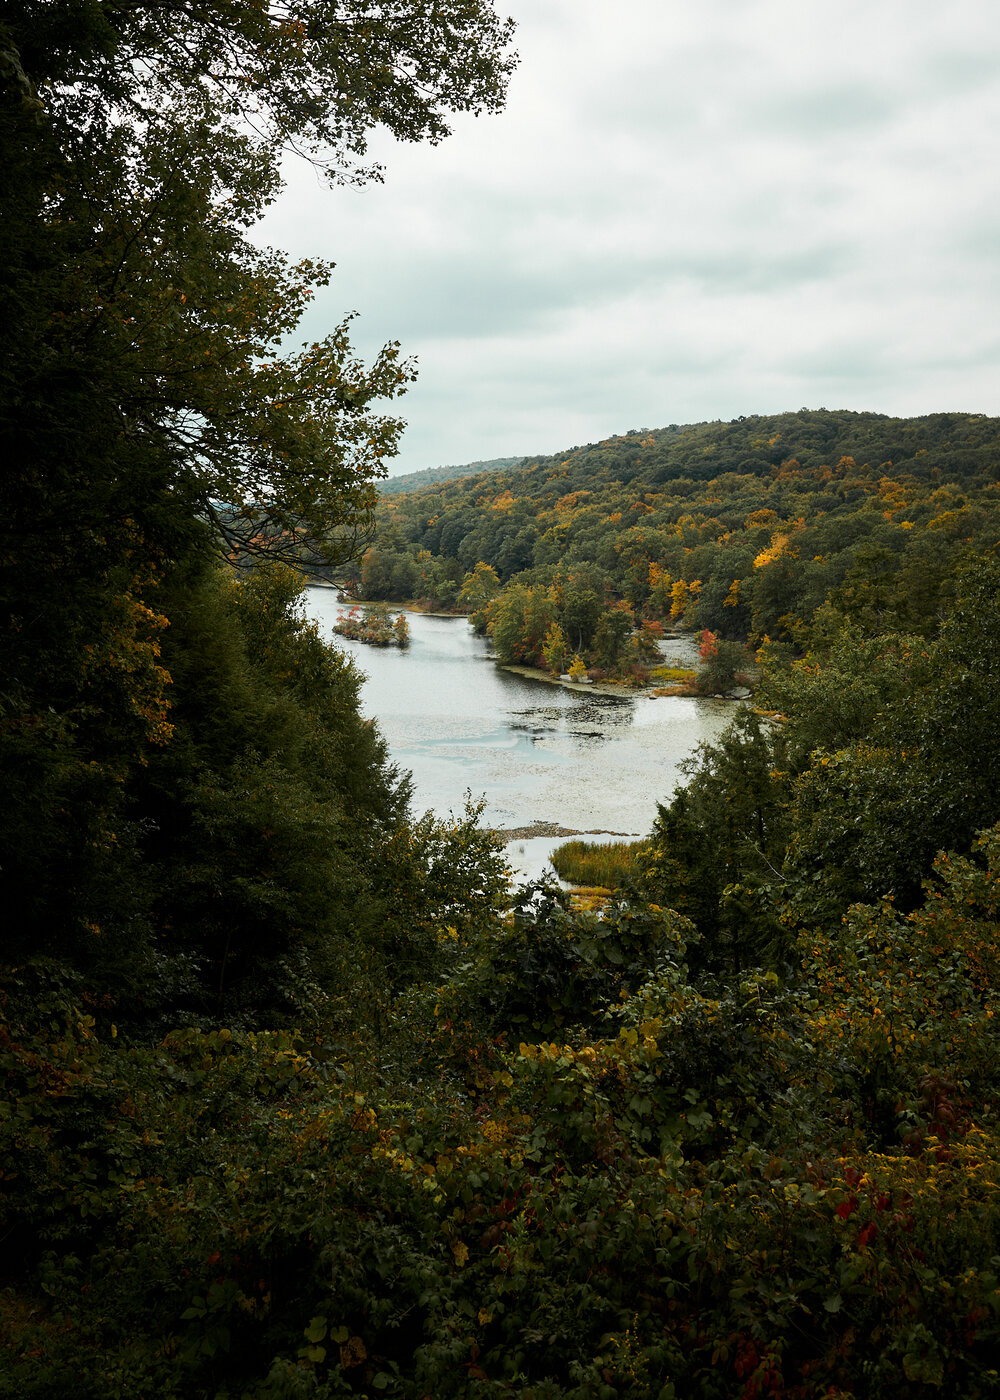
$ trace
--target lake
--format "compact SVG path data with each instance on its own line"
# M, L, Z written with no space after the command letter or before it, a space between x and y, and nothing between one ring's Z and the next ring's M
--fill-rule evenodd
M466 619L406 613L412 642L406 650L372 647L336 636L331 630L343 606L331 589L308 588L305 609L337 647L352 656L365 676L361 700L363 713L376 719L395 763L413 772L415 812L431 809L442 817L463 810L465 792L485 799L483 824L503 830L546 821L579 831L645 836L655 820L657 802L667 800L682 777L678 767L700 743L715 740L735 714L732 701L592 693L511 672L497 665L488 639L476 635ZM529 879L541 874L558 839L539 837L511 841L506 854L518 875ZM697 653L693 638L683 637L664 642L664 657L675 664L695 665Z

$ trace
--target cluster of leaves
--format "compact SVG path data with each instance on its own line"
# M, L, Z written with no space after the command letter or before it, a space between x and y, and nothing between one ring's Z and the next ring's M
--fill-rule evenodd
M376 544L364 551L359 568L333 569L336 579L346 592L363 599L410 601L442 611L455 610L464 572L457 561L433 557L428 550L409 551L389 531L387 535L380 536Z
M788 949L788 930L802 923L836 923L850 904L891 895L904 910L913 907L937 849L969 850L975 832L1000 820L995 726L999 719L994 678L995 658L986 636L1000 617L1000 565L994 555L978 559L957 577L958 596L935 641L895 634L872 638L848 628L830 646L785 663L767 648L757 698L769 714L744 710L719 744L702 750L686 764L687 785L661 807L641 884L646 895L688 914L705 937L701 948L713 966L733 970L762 961L779 966Z

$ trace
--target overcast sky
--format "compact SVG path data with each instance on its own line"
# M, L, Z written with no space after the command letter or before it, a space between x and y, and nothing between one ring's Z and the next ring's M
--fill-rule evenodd
M356 309L354 344L368 357L388 338L418 359L419 379L398 405L409 424L391 473L500 456L547 453L631 429L821 406L910 415L946 409L1000 414L1000 11L995 0L840 0L834 7L801 0L513 0L496 8L515 17L520 61L502 117L457 120L452 138L437 147L375 143L386 183L331 191L307 166L288 166L289 185L257 236L293 255L332 258L338 268L296 340L317 335Z

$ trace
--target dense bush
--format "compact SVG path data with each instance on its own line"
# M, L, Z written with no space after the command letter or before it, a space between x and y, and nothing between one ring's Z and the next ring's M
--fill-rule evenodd
M803 930L796 987L757 973L710 997L687 982L675 937L650 936L657 920L559 921L552 900L509 931L506 952L486 944L482 972L460 974L452 997L409 1007L427 1035L417 1057L372 1072L319 1034L180 1030L154 1045L126 1045L75 1003L78 988L39 964L6 976L3 1075L11 1112L3 1117L6 1228L19 1264L1 1301L7 1359L0 1394L21 1397L350 1395L672 1396L993 1394L1000 1177L992 990L1000 833L990 832L973 859L942 858L923 905L908 918L860 907L836 939ZM489 968L521 977L500 1009L488 1007ZM575 1005L544 969L576 966Z

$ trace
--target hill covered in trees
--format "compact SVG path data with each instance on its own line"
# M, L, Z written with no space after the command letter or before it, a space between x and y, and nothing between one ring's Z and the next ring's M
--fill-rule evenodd
M627 641L643 622L709 630L723 641L779 644L803 652L833 612L866 631L892 630L933 635L963 560L996 543L1000 420L949 413L899 421L882 415L821 410L629 434L528 463L519 468L429 488L380 504L377 536L354 579L364 595L399 599L418 595L467 606L493 632L502 658L544 664L545 638L556 623L569 647L598 666L640 665L644 655ZM489 623L484 609L503 587Z
M391 477L381 483L380 490L383 497L407 493L437 483L517 466L523 459L516 457L503 457L459 465L430 468Z
M341 327L290 358L278 349L325 269L257 250L245 235L276 188L280 156L292 143L356 179L373 123L404 139L441 138L451 110L495 110L512 67L508 29L486 4L441 0L431 7L14 5L0 23L0 133L12 176L2 227L0 659L0 878L4 926L0 974L0 1395L6 1400L290 1400L358 1396L579 1400L995 1394L1000 1321L1000 1051L998 1045L1000 590L995 419L810 413L629 435L524 465L381 500L376 542L355 566L400 424L382 410L413 374L392 345L365 370ZM466 606L502 650L533 660L558 640L616 663L667 622L760 651L757 697L718 744L697 753L635 857L635 877L592 914L553 886L511 891L498 843L470 810L446 820L410 811L408 783L358 704L359 675L302 615L296 569L320 560L367 588Z

